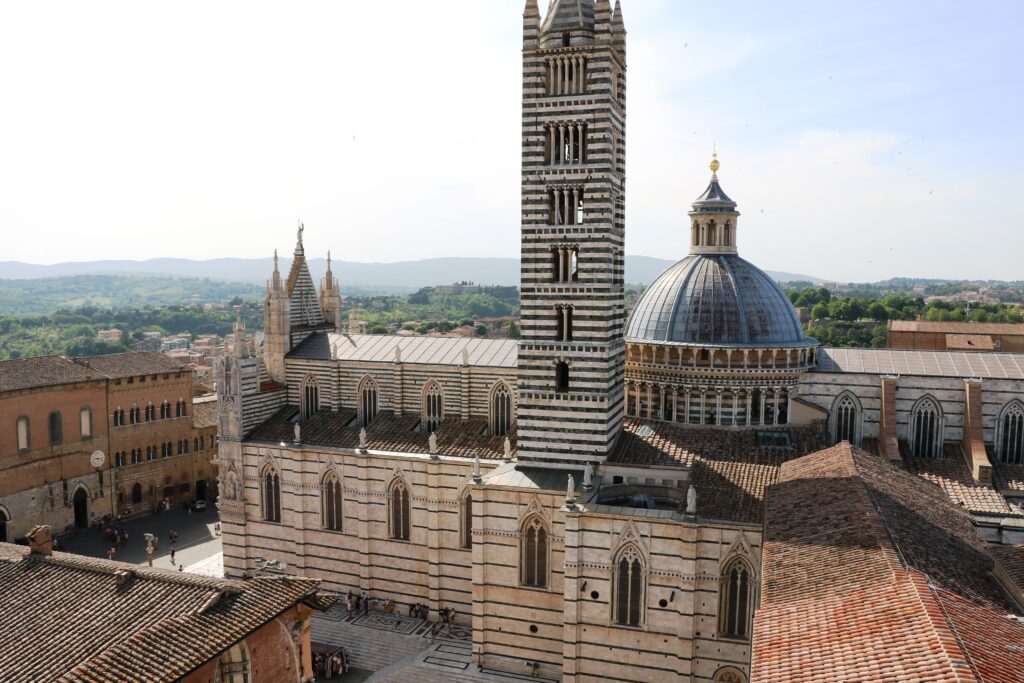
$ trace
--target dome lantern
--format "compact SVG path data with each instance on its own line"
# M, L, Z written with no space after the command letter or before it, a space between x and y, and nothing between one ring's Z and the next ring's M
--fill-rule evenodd
M720 185L717 175L720 165L715 152L710 165L712 176L707 189L692 203L692 209L689 213L691 224L691 254L737 254L736 226L739 215L736 203L725 194Z

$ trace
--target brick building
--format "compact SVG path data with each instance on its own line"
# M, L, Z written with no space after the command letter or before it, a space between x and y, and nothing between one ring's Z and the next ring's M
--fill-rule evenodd
M216 470L211 461L216 458L216 398L192 398L192 373L158 352L132 352L81 358L49 356L0 362L0 487L0 538L14 540L41 522L60 533L88 525L93 518L121 514L137 514L150 511L162 499L176 504L198 497L212 500L216 494ZM98 468L89 460L98 451L102 457Z
M887 339L887 347L893 349L940 350L965 351L982 351L1012 353L1024 353L1024 324L984 323L971 322L913 321L891 320L888 322Z
M7 645L0 654L0 680L11 683L39 681L128 681L206 683L301 683L312 680L309 616L327 604L317 595L318 580L287 578L258 578L243 582L211 578L52 551L50 528L41 525L29 533L30 548L0 542L0 638Z

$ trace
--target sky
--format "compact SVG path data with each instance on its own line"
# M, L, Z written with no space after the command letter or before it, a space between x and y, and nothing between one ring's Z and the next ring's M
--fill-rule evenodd
M0 259L42 263L107 259L262 257L294 248L296 222L304 221L306 254L353 261L395 261L444 256L518 256L522 0L347 1L343 2L2 3L0 11ZM679 259L689 250L686 211L707 183L711 149L718 146L721 185L739 205L739 253L761 267L844 281L873 281L896 276L1024 280L1022 88L1024 3L1013 1L855 2L621 0L628 36L626 253Z

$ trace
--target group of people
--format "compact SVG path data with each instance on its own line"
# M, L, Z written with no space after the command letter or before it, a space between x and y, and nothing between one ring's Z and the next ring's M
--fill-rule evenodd
M126 527L113 525L107 527L105 530L105 536L108 540L112 540L116 546L124 545L128 540L128 533Z
M365 590L361 595L348 591L346 598L346 606L348 614L351 615L354 611L358 613L361 611L365 616L369 611L369 598Z
M419 603L409 604L409 616L424 619L428 619L430 610L428 606Z

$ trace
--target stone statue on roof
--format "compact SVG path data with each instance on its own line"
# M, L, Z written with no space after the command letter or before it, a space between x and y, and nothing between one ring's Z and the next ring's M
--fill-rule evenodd
M697 492L695 486L691 484L689 487L687 494L687 502L686 513L688 514L695 515L697 511Z
M585 466L583 478L583 490L588 491L592 490L593 486L592 482L593 474L593 468L590 462L587 462Z
M365 448L367 445L367 433L365 427L361 427L359 434L359 444L360 448Z
M428 441L429 453L433 455L437 453L437 438L435 433L431 432L429 436Z
M504 459L507 460L511 459L511 446L510 439L506 436L504 440L503 447L503 451Z
M299 423L295 421L294 426L294 443L301 443L301 427Z

